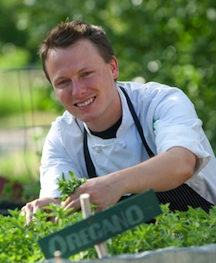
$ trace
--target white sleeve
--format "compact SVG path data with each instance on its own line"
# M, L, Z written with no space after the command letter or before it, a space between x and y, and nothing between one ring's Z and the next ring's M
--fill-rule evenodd
M204 145L205 145L206 137L203 131L202 126L202 122L198 118L193 105L184 93L177 89L174 89L172 93L168 96L158 105L155 116L156 116L156 120L154 124L154 131L156 136L156 140L157 152L160 153L164 152L173 147L178 146L183 147L189 150L194 153L197 157L197 161L194 173L196 173L199 171L208 163L211 156L209 152L206 151Z
M183 147L189 150L195 154L197 158L196 166L194 172L196 173L200 171L207 164L210 159L210 154L204 149L200 139L199 134L190 127L182 125L173 125L171 126L166 124L159 121L155 124L156 142L157 148L157 152L160 153L164 152L173 147L178 146ZM198 119L197 122L199 122Z
M68 155L65 149L61 139L61 135L58 126L54 123L51 128L46 138L43 148L40 170L40 183L41 187L40 192L40 197L50 197L55 198L60 196L60 193L58 189L57 179L62 177L62 173L64 173L66 178L69 178L69 171L72 171L76 176L80 177L76 168L76 166Z

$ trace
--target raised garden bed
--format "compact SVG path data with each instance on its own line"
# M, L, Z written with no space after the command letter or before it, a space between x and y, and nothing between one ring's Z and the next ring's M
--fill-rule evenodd
M216 244L212 244L198 247L179 248L175 247L166 248L135 254L126 254L119 256L100 259L82 260L78 262L82 263L126 263L130 262L131 263L194 263L214 263L216 256ZM71 261L63 259L62 258L61 263L75 263L79 261ZM51 260L44 261L44 263L56 263L56 259L49 259Z
M214 244L216 241L216 206L211 209L210 214L206 214L203 210L190 208L187 212L180 212L174 213L169 211L168 206L162 206L163 213L156 218L155 224L142 224L111 239L106 241L108 248L108 258L98 259L94 247L68 258L73 262L85 262L122 263L126 262L171 263L186 263L190 262L203 263L212 263L212 257L215 259L216 248ZM52 214L59 218L59 222L47 222L48 216L45 212L41 211L35 215L35 218L31 225L25 227L25 218L20 215L19 211L13 211L12 216L8 217L0 215L0 262L14 263L51 262L53 261L46 261L37 242L40 239L67 226L78 222L83 219L80 211L74 214L69 216L63 210L56 206L51 206ZM146 261L152 257L156 261ZM183 261L182 252L186 259ZM175 261L161 261L167 259ZM158 254L165 252L163 256ZM189 257L190 253L190 261L186 261ZM171 254L175 251L175 256ZM204 257L205 261L201 261ZM188 255L188 248L190 251Z
M9 216L10 215L9 210L13 210L17 209L20 210L24 205L24 203L20 203L5 201L1 202L0 203L0 214L1 214L5 216Z

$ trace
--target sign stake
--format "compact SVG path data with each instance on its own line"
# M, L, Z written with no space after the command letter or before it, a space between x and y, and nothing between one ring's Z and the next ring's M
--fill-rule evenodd
M54 252L55 262L56 263L62 263L61 256L61 251L57 250Z
M82 212L83 218L85 219L91 215L90 199L90 195L87 193L83 193L85 194L80 195L80 200ZM108 255L106 243L104 241L103 243L97 244L95 246L96 251L99 258L100 258L104 257Z

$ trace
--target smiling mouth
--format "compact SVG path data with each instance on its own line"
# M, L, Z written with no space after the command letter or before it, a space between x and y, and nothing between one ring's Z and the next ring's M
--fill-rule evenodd
M95 99L95 97L91 98L81 103L77 103L76 106L79 107L85 107L91 104Z

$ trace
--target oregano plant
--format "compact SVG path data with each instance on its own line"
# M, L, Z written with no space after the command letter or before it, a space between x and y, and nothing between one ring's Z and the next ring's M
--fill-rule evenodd
M111 256L129 253L137 253L145 251L149 251L160 248L171 247L182 247L199 246L216 243L216 206L212 207L208 214L200 208L193 208L189 207L188 211L184 212L176 211L175 213L169 210L169 204L166 205L161 205L162 214L156 217L155 223L146 224L144 223L112 238L106 241L109 255ZM82 214L80 211L70 214L57 204L52 204L45 208L52 212L48 214L44 210L39 210L34 216L34 220L27 226L25 226L25 217L20 215L20 211L16 210L10 211L11 215L7 216L0 215L0 262L9 263L26 263L43 262L45 258L37 242L41 238L54 232L76 223L82 220ZM70 171L70 177L69 181L64 174L59 182L60 190L62 194L62 200L75 191L86 179L75 178L74 174ZM78 260L98 258L94 248L90 249L83 251L76 255L70 257L71 260ZM59 218L53 222L48 220L50 216Z
M70 179L66 179L66 178L64 173L62 173L62 178L57 181L61 195L60 197L61 201L65 201L69 195L70 195L81 185L86 182L86 178L76 178L73 172L71 171L69 171Z

